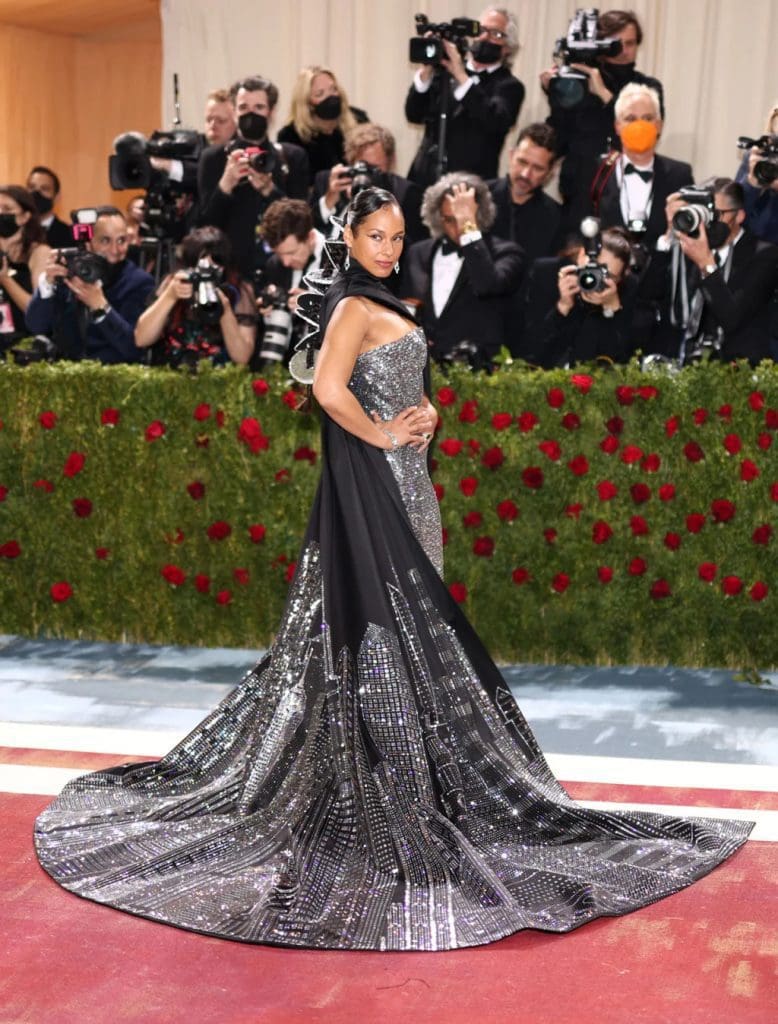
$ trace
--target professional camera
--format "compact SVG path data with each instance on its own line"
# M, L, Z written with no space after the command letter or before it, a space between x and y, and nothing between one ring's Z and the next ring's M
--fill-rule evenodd
M464 17L455 18L449 23L432 24L426 15L418 13L415 17L417 35L409 40L409 59L411 63L437 65L447 55L442 40L453 42L462 56L467 52L468 46L467 39L478 36L480 32L480 22ZM427 33L432 33L430 37L425 37Z
M576 268L576 273L580 292L603 292L607 286L610 276L607 265L597 260L602 248L601 241L600 226L598 219L593 217L587 217L580 223L580 231L585 240L585 251L588 259L584 265Z
M758 149L761 157L754 165L753 174L757 182L763 187L770 187L778 178L778 135L771 135L765 134L758 139L742 136L738 138L737 148L750 150L752 148Z
M714 194L710 189L693 186L684 186L679 189L679 193L685 204L672 215L672 226L675 230L694 238L698 237L700 233L700 226L704 224L707 229L714 221L716 216L715 209Z
M158 180L159 174L151 165L150 157L169 159L198 158L201 148L201 141L198 132L178 129L171 131L154 131L148 139L143 133L130 131L120 134L113 142L115 154L109 157L109 178L111 187L116 190L137 189L148 189ZM185 191L179 183L171 182L171 186L177 186L180 191Z
M389 176L377 167L364 161L357 161L352 166L348 167L341 172L343 177L348 177L352 179L351 194L352 199L363 189L373 186L389 190L390 182Z
M13 347L10 350L16 365L23 366L41 362L56 362L60 357L59 349L51 339L43 335L37 335L28 343L23 346Z
M223 311L223 306L217 290L223 279L223 269L206 259L200 259L195 269L189 272L188 279L192 286L192 297L190 301L190 307L193 317L200 323L204 325L214 325L220 321Z
M225 147L225 152L229 154L235 150L242 150L248 159L249 166L258 173L272 173L278 163L278 158L275 147L271 141L267 140L261 145L236 135Z
M92 207L71 211L72 233L75 246L57 249L57 261L66 267L68 279L78 277L86 283L95 283L104 275L106 264L103 257L88 250L85 245L92 239L98 211Z
M572 63L596 67L603 58L618 55L622 48L621 41L615 38L602 38L598 33L598 8L576 9L569 24L566 36L556 40L553 56L560 62L557 75L549 81L549 94L555 98L562 107L570 108L581 102L588 90L587 75L570 67Z
M264 284L262 272L258 272L257 293L259 304L268 310L263 314L264 330L259 349L259 359L261 364L283 361L288 351L292 335L293 320L287 304L289 296L287 290L276 284Z

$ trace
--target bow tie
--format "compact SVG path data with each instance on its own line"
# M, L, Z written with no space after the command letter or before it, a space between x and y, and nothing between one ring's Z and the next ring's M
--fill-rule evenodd
M653 177L653 170L641 170L630 163L627 163L624 168L624 175L633 174L637 174L645 183L650 183Z
M448 255L455 253L461 256L461 247L457 244L451 241L448 237L444 237L441 242L440 251L442 255Z

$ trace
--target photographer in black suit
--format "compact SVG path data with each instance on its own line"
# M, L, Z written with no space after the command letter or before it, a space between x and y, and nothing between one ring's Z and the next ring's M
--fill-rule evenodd
M38 165L32 168L28 176L26 186L32 197L39 216L39 221L46 234L46 242L53 248L64 248L72 245L73 237L71 226L59 219L54 211L61 189L59 177L48 167Z
M412 245L405 260L399 293L406 303L419 306L418 321L424 328L433 358L442 361L459 360L476 367L486 366L511 335L511 302L520 284L523 267L523 253L519 246L489 234L495 215L494 205L485 182L471 174L451 173L426 190L422 208L422 217L433 238Z
M466 170L486 179L496 178L500 153L507 133L517 119L525 94L524 85L511 74L510 66L518 48L518 25L514 14L503 7L490 7L483 12L480 19L481 32L471 43L465 58L450 40L442 40L446 55L437 69L426 63L416 73L405 102L405 116L411 123L424 124L424 137L407 177L424 188L437 180L439 116L442 108L447 114L445 171Z
M332 218L341 216L351 199L353 176L351 168L359 162L367 164L370 169L369 176L371 183L386 189L394 195L401 207L405 220L406 245L427 236L420 214L422 191L415 183L394 173L395 157L395 140L390 130L376 124L362 123L345 136L345 164L339 162L329 170L322 170L315 176L312 202L314 226L328 237L333 229Z

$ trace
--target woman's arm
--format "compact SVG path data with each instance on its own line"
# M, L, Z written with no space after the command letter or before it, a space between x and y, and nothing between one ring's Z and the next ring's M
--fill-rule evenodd
M218 294L222 302L223 311L219 324L226 349L232 361L237 364L246 364L250 359L254 350L256 331L256 324L239 324L236 314L238 312L233 310L228 297L220 288Z
M32 297L32 293L28 292L19 284L14 276L3 272L8 266L6 255L4 258L0 257L0 285L7 293L12 303L25 314ZM34 289L40 275L45 269L51 250L49 246L40 243L33 250L28 261L29 270Z
M426 411L411 406L390 421L376 422L368 416L348 387L356 359L359 354L370 323L370 313L365 303L356 298L347 298L338 304L328 326L315 367L313 393L320 405L336 423L368 444L387 450L410 443L424 444L429 415Z
M141 315L135 327L135 343L137 347L149 347L157 341L162 334L169 316L178 300L191 298L192 292L192 286L188 279L186 272L179 271L164 282L156 299Z

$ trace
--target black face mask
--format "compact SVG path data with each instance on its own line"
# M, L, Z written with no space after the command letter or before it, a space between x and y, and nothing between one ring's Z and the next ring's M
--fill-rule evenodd
M336 95L328 97L312 107L313 113L322 120L335 120L340 117L342 106L340 97Z
M632 79L636 66L634 62L626 64L614 64L606 61L601 66L601 72L604 72L605 79L617 84L619 88L626 84Z
M490 40L478 39L470 46L470 52L473 59L480 64L491 65L499 62L502 56L502 48L500 44L489 41Z
M44 216L50 212L53 208L54 203L52 199L46 196L42 193L36 190L31 190L31 194L33 201L38 213Z
M714 220L706 229L708 238L708 242L711 248L716 249L721 247L726 244L729 233L729 228L722 220Z
M19 225L17 224L15 215L10 213L2 213L0 216L0 237L5 238L9 238L16 234L19 229Z
M111 263L102 256L98 254L97 258L101 263L100 279L105 288L109 288L116 283L124 268L126 260L123 260L117 263Z
M261 141L266 137L268 124L267 118L261 114L253 112L248 112L240 115L238 119L238 129L241 136L246 139L253 141Z

